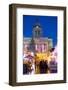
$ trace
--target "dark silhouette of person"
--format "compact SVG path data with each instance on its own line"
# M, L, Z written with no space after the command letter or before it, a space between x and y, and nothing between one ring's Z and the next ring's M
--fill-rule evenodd
M28 65L27 64L23 64L23 74L28 74L29 68L28 70Z
M57 73L57 62L55 60L51 60L49 64L50 73Z
M40 71L41 74L47 73L48 69L48 66L47 61L42 60L42 62L41 60L39 65Z
M52 48L51 47L50 52L52 52L56 49L54 48Z

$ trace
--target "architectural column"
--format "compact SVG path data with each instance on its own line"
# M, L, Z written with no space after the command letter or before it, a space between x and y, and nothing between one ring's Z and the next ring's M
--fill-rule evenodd
M37 49L40 53L40 44L38 44L38 47Z
M48 43L44 44L44 50L47 51L48 49Z
M40 52L42 52L42 44L40 44Z
M35 48L37 51L37 45L36 43Z
M45 53L47 49L47 45L45 44L44 44L44 49Z
M42 44L42 52L44 52L44 44Z

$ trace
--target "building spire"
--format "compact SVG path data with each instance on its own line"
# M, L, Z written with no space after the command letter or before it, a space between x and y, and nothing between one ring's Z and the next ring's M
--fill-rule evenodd
M41 27L40 22L39 24L39 19L37 17L34 25L34 27L37 26Z
M39 22L39 20L40 19L36 18L36 22L33 27L33 36L34 38L38 38L42 37L42 30L41 26Z

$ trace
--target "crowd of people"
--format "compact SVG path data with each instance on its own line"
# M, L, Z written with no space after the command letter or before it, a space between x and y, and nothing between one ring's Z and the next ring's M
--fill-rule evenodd
M57 61L55 57L56 56L57 58L57 53L53 51L55 51L55 50L53 47L50 51L50 55L49 53L48 57L51 56L50 60L47 60L47 58L39 60L39 59L36 54L31 53L27 53L29 54L24 56L25 57L23 61L23 74L25 75L38 74L52 73L57 73ZM54 54L54 55L53 56L53 54Z

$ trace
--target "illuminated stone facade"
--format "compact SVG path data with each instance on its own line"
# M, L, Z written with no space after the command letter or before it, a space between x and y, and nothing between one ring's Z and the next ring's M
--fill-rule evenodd
M32 37L28 38L29 37L24 37L23 40L23 47L24 51L28 51L37 52L45 52L52 48L53 47L53 43L52 39L45 37L44 38L42 33L43 31L39 23L36 23L33 27L32 33Z

